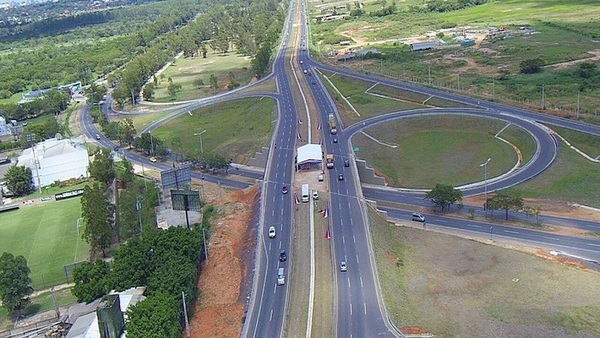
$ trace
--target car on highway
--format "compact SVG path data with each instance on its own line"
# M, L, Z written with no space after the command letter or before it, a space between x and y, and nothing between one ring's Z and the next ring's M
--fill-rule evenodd
M285 268L281 267L278 269L277 284L278 285L284 285L285 283L285 276L284 269Z
M344 179L344 175L341 173L338 174L338 179L339 181L343 181Z
M282 250L280 253L279 257L279 261L281 262L285 262L287 260L287 256L285 250Z
M318 181L321 182L324 180L324 176L323 174L319 174L318 177Z
M415 221L421 222L425 222L425 218L422 214L418 213L413 213L412 216L412 220Z
M303 60L300 60L300 64L303 64Z
M269 229L269 233L268 231L269 238L274 238L276 235L276 231L274 226L270 226Z
M153 162L157 162L157 158L153 156L151 158L150 156L150 161Z
M333 143L338 143L338 139L334 137L333 139Z
M349 160L345 160L344 162L344 166L347 167L351 166L350 165L350 164Z
M95 136L96 140L100 140L101 138L99 134L96 134Z
M346 272L347 270L347 265L345 261L341 261L340 266L340 271L342 272Z
M282 193L285 194L289 193L288 192L288 190L287 186L284 185L282 189Z

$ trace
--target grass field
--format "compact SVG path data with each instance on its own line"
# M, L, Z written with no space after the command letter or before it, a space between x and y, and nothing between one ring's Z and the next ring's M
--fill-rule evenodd
M591 162L569 148L563 143L560 148L558 156L553 165L540 175L522 184L515 187L520 190L524 197L533 198L542 198L553 199L583 204L598 208L600 207L600 164Z
M564 65L560 67L546 67L540 74L520 74L520 62L539 57L548 65L556 65L566 62L588 58L599 49L596 41L599 36L597 19L600 9L595 1L583 1L555 0L549 1L513 0L508 1L495 1L461 10L441 13L427 13L410 11L410 6L421 5L421 1L406 1L397 4L399 10L396 14L383 17L364 16L357 18L327 22L311 26L314 41L322 41L319 50L343 50L339 44L327 41L351 40L366 48L376 48L384 54L384 60L351 61L345 65L353 69L426 83L430 73L433 86L457 90L458 85L463 93L491 98L503 102L542 108L542 86L545 91L545 106L575 117L575 112L579 95L580 118L595 123L600 123L596 115L600 101L600 87L588 84L577 72L578 64ZM457 43L452 44L452 37L467 27L467 34L506 25L509 33L498 37L484 40L479 47L460 48ZM424 39L427 32L439 32L443 30L447 46L432 51L413 53L398 40L403 39L413 40ZM533 34L525 34L519 29L524 26L530 28ZM368 2L365 7L372 8L374 2ZM448 32L453 28L459 28L454 32Z
M504 127L505 123L500 121L462 116L437 116L435 117L416 117L375 126L364 130L367 134L396 148L379 144L361 134L357 134L353 139L353 144L360 147L357 156L376 168L378 172L386 176L391 186L417 188L430 188L439 183L458 185L475 182L483 179L483 171L478 165L490 157L494 160L488 167L488 177L493 177L508 171L516 164L517 156L513 148L493 136ZM520 137L527 137L524 132Z
M276 117L274 101L268 98L255 98L230 101L216 105L201 108L192 112L192 116L185 114L162 125L152 133L166 141L167 145L177 152L192 157L197 156L200 152L200 140L204 152L213 152L232 159L235 163L246 163L261 147L269 145L273 122ZM207 130L199 137L193 135L202 131Z
M547 126L556 132L571 144L588 155L593 158L598 158L600 155L600 137L572 130L573 129L564 128L552 125Z
M439 233L411 228L393 226L371 211L370 219L376 257L384 298L390 315L398 327L417 326L439 337L596 337L600 335L600 285L597 281L600 276L598 272L578 269L547 261L533 255Z
M0 213L0 249L16 255L22 255L26 258L31 271L30 275L34 289L41 289L66 282L64 270L64 265L88 259L89 246L77 234L76 223L81 214L81 206L80 197L58 201L51 201L33 205L25 206L15 211Z
M231 52L224 54L209 52L206 59L199 56L187 58L182 57L178 59L167 68L158 78L158 86L156 87L153 101L158 102L165 102L187 100L210 96L220 92L227 91L226 87L232 80L241 85L249 83L252 77L250 58ZM174 84L178 84L182 86L182 90L178 92L174 99L167 93L168 82L168 78L172 79ZM218 89L210 88L210 76L214 74L217 78ZM193 85L193 81L199 78L205 83L200 88Z

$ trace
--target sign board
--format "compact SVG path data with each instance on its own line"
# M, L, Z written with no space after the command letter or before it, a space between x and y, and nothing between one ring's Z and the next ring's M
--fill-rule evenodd
M201 211L201 206L199 194L199 191L189 190L177 190L171 189L171 198L172 206L173 210Z
M178 168L170 168L166 170L161 171L161 183L163 189L180 189L187 186L191 185L191 170L190 166L185 166Z

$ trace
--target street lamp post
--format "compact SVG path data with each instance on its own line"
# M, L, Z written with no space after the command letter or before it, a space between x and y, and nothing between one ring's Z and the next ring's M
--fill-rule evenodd
M487 201L488 203L487 196L487 165L491 160L491 158L488 158L485 162L479 165L480 167L484 167L484 199L485 197L484 205L484 209L486 216L487 214Z
M194 133L194 136L199 136L200 138L200 151L202 155L203 153L203 147L202 138L202 134L206 132L207 131L206 129L204 130L203 131L198 133Z

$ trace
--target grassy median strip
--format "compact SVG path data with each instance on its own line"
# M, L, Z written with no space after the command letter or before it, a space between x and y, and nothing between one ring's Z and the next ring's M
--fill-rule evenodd
M449 235L410 227L394 226L371 211L370 215L375 252L385 301L391 316L399 327L416 326L437 336L447 337L476 335L488 337L511 336L600 336L600 323L597 319L600 312L600 286L597 282L600 275L597 271L584 270L549 261L531 254L515 251Z
M310 246L309 207L308 203L302 203L294 207L295 213L294 241L293 250L289 253L290 260L293 260L293 268L291 273L290 284L287 288L291 288L289 301L287 323L287 337L305 337L308 311L310 272Z
M325 197L327 196L326 192L320 192L321 198L315 202L315 212L314 216L315 222L315 256L316 270L315 289L314 310L312 322L312 337L331 337L334 323L332 322L333 300L333 280L331 258L330 241L325 237L330 218L323 218L322 211L326 206L328 201Z

